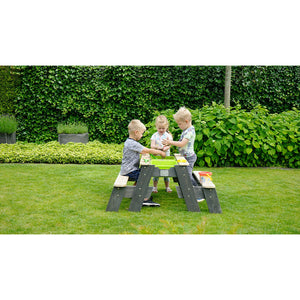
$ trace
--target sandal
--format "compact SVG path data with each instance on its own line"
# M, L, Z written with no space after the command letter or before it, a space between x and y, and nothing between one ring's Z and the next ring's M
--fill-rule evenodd
M153 192L154 193L158 193L157 187L153 187L152 193Z

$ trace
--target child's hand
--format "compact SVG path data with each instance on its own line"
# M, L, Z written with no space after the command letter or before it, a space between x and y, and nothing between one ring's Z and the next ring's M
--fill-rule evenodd
M161 150L161 155L164 159L166 157L166 153L162 151Z
M170 142L168 138L163 140L162 139L162 144L166 146L169 146L170 144Z

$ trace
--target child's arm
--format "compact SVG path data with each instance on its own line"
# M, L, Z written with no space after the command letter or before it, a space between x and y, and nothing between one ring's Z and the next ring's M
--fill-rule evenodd
M175 141L169 140L167 139L162 141L163 145L169 146L170 145L182 148L183 147L189 142L189 140L185 138L184 137L182 141Z
M156 145L156 144L155 140L151 140L151 146L149 146L153 149L157 149L160 150Z
M163 157L167 156L165 155L167 154L163 151L154 149L151 149L144 147L142 151L141 150L140 154L147 154L147 153L155 155L161 155Z
M171 145L166 146L168 145L164 145L163 147L163 151L165 151L165 152L169 150L171 147ZM169 137L167 137L167 140L173 141L173 138L171 133L169 132L168 131Z
M165 152L169 150L170 148L170 146L164 146L161 148L157 147L156 144L155 140L152 140L151 143L151 147L150 145L151 149L155 149L164 151Z

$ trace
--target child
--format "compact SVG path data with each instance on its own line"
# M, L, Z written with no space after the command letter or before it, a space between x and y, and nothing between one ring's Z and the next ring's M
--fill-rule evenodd
M183 130L179 141L174 141L166 139L162 141L162 144L167 146L171 145L179 147L179 153L189 162L188 171L193 186L197 186L197 183L193 177L192 172L193 167L197 159L197 157L194 151L194 143L196 135L194 126L192 126L192 120L190 111L184 107L181 107L173 117L181 130ZM197 199L198 203L202 201L202 199Z
M137 181L140 173L139 165L140 161L140 154L144 154L148 153L165 157L166 153L160 150L150 149L143 146L138 142L141 139L146 128L143 123L138 120L132 120L128 126L129 138L125 141L123 151L123 155L120 174L124 176L129 176L129 180ZM161 205L152 201L152 196L148 199L144 199L143 206L159 206Z
M170 146L164 146L161 141L165 139L172 140L172 135L167 131L169 125L168 121L166 117L162 115L161 115L156 118L155 124L157 131L157 132L152 135L151 140L151 148L154 149L162 150L162 151L166 152L166 156L170 156ZM158 193L157 187L159 178L154 176L153 181L153 193ZM166 191L170 193L172 191L169 186L170 181L169 177L164 177L165 187L166 187Z

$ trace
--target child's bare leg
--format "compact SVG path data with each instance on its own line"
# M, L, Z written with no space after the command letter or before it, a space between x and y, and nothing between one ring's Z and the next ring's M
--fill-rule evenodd
M169 178L166 178L164 182L165 182L166 191L170 193L171 191L172 193L172 191L169 186L169 181L170 183Z
M153 193L158 193L157 187L158 185L158 180L155 178L153 178Z

